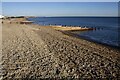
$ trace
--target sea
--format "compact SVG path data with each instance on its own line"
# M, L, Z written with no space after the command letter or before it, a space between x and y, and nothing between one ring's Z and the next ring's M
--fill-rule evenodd
M75 26L85 27L92 28L96 28L96 30L82 31L77 31L72 33L76 34L79 37L92 41L102 44L103 44L114 47L120 47L120 27L119 23L120 25L119 19L120 21L120 17L36 17L32 18L29 18L27 19L34 22L34 24L45 25L59 25L68 26L72 26L77 27Z

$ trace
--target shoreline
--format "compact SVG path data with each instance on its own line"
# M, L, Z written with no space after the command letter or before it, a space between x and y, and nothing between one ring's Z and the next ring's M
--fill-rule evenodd
M61 27L57 26L57 25L47 25L49 27L57 31L59 31L62 32L63 34L70 36L74 38L75 37L75 38L82 39L92 43L91 42L97 45L104 46L104 47L107 47L107 48L114 49L120 51L119 49L120 49L120 47L118 46L111 45L106 43L103 43L95 40L89 39L83 36L80 36L78 34L72 33L74 30L71 29L71 30L65 30L64 29L62 30L61 27L64 27L64 26L61 26ZM12 21L13 23L17 23L17 24L28 24L28 25L33 25L34 26L34 25L37 25L37 26L43 26L44 25L34 24L34 22L33 21L30 21L28 20L29 17L24 17L24 18L15 18L16 22ZM81 31L95 30L94 28L92 29L87 28L84 30L84 27L83 30L80 30ZM22 22L28 22L28 23L22 23ZM45 28L46 26L44 26ZM29 22L31 22L29 23ZM76 31L76 30L75 31ZM78 30L77 30L78 31Z
M55 29L57 31L63 32L62 33L72 37L75 37L79 39L87 40L88 41L96 44L99 45L109 48L119 50L120 48L119 46L116 46L105 43L100 42L95 40L89 39L83 36L79 36L78 34L73 33L72 34L73 30L67 30L69 31L64 30L66 31L59 29ZM36 24L32 24L35 25L41 26L43 25ZM49 27L54 29L51 25L50 27L49 25ZM45 25L44 27L46 27ZM85 31L87 31L86 29Z
M78 28L78 29L73 29L71 28L71 29L69 29L69 26L66 26L66 27L63 26L59 26L59 25L46 25L46 26L49 26L55 29L54 29L64 33L64 34L70 35L70 36L77 37L77 38L81 38L85 40L102 45L102 46L105 46L109 48L113 48L119 50L120 49L120 46L116 46L116 45L108 44L108 43L103 43L92 39L90 39L83 36L80 36L78 34L75 34L75 33L71 33L75 31L89 31L89 30L96 30L97 28L84 28L79 30L79 28L78 27L75 27L75 28ZM41 25L36 23L36 25L39 25L39 26L44 26L44 25ZM64 29L68 27L68 29ZM29 21L28 19L25 19ZM74 28L74 27L73 27ZM81 27L80 27L81 28ZM100 28L99 29L100 29Z
M49 27L57 31L59 31L62 32L64 34L70 36L74 38L75 37L79 39L82 39L96 44L96 45L104 46L104 47L111 48L111 49L115 49L118 50L118 52L120 47L119 46L109 45L110 44L102 43L102 42L99 42L95 40L90 39L86 38L84 36L80 36L74 33L72 33L74 30L71 29L71 30L65 30L63 29L63 30L62 29L58 29L65 26L61 26L60 27L56 25L47 25ZM28 20L28 18L30 18L30 17L24 17L24 18L12 18L16 20L15 22L14 21L12 21L13 23L17 23L17 24L28 24L28 25L33 25L33 26L36 25L40 27L40 26L43 26L43 25L36 24L33 21ZM89 28L86 28L85 31L88 31L88 30L95 30L96 28L91 29L91 28L89 29ZM28 22L28 23L21 23L21 22ZM84 27L83 30L80 31L84 31ZM56 28L58 28L57 30ZM29 22L31 22L29 23ZM45 26L46 27L46 26ZM73 27L74 28L74 27ZM75 31L76 31L76 30Z
M119 51L114 49L108 48L99 44L96 44L92 42L83 39L79 39L65 34L64 33L54 29L49 26L42 26L35 24L28 24L8 23L3 23L3 27L2 36L3 39L2 44L2 57L3 75L3 79L11 79L11 78L15 79L19 77L20 79L25 78L29 79L54 78L91 78L89 79L95 78L93 79L102 78L119 78L120 63L120 58Z
M105 43L100 42L95 40L89 39L83 36L80 36L74 33L71 32L73 31L65 31L67 32L63 31L59 31L67 35L78 38L79 39L87 40L88 41L102 46L115 49L118 50L120 49L120 47L118 46L116 46Z

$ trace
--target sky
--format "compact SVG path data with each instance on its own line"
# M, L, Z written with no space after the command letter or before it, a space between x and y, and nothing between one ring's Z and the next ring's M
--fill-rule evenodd
M7 2L8 1L6 0L6 2L3 2L2 3L2 15L9 16L118 16L118 3L116 2Z
M120 0L0 0L3 2L116 2L120 1Z

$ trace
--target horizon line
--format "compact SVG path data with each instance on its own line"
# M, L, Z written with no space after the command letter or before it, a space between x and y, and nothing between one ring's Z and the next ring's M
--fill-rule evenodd
M28 17L26 16L33 17L120 17L120 16L40 16L28 15L19 15L11 16L7 15L3 15L1 16L13 17L17 17L21 16Z

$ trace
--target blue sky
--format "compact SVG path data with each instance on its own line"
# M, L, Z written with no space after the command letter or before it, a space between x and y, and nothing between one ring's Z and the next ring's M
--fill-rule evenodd
M12 16L18 16L22 15L29 16L118 16L118 7L117 2L2 2L2 13L3 15Z
M120 0L0 0L3 2L116 2L120 1Z

